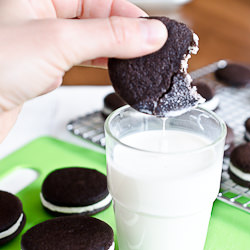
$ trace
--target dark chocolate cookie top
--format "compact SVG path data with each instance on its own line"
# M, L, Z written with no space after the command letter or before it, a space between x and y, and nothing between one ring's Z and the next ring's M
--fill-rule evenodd
M245 121L245 125L246 131L250 132L250 117Z
M39 224L33 227L26 232L22 237L21 246L22 250L67 250L108 250L112 245L114 241L113 236L113 230L109 225L102 221L91 217L79 216L68 216L49 220Z
M44 181L42 185L42 195L47 201L59 206L78 207L84 206L91 205L98 202L103 199L108 195L107 182L106 176L96 170L79 167L70 167L66 168L58 169L49 174Z
M202 97L206 99L206 101L207 101L211 100L214 96L215 94L215 90L213 86L206 81L201 79L202 80L196 80L192 82L192 86L196 86L197 90L197 91Z
M169 111L176 111L185 109L195 105L198 101L199 97L194 89L191 89L191 78L186 72L187 67L186 63L189 57L190 53L194 53L198 51L197 41L195 41L193 32L184 24L170 19L166 17L148 17L160 20L166 25L168 32L168 38L166 42L160 50L152 54L137 58L131 59L109 59L108 65L110 78L115 91L130 105L138 111L159 116L167 116Z
M216 78L221 81L222 81L230 86L237 87L243 87L247 84L250 83L250 68L244 65L233 63L228 63L224 68L216 70L215 73Z
M0 191L0 232L2 232L6 230L16 223L17 221L20 217L23 212L23 209L21 201L20 202L19 198L12 194L4 191Z
M230 158L232 164L243 172L248 173L250 173L250 143L246 143L238 146L232 151Z

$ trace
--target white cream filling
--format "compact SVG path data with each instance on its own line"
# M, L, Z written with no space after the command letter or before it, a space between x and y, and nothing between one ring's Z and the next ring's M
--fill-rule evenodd
M189 46L188 51L189 49L190 53L195 54L197 54L199 49L198 45L199 41L199 38L197 34L193 33L193 41L195 42L195 46Z
M8 229L2 232L0 232L0 239L2 239L7 237L13 234L17 231L20 226L23 219L23 215L24 217L23 213L22 213L15 224L14 224Z
M219 98L216 96L215 95L212 99L201 104L200 105L201 107L212 111L216 109L218 107L219 103Z
M250 140L250 132L247 131L245 132L245 136L249 142Z
M190 77L190 74L186 74L185 79L185 80L188 84L188 85L192 86L190 85L192 81L191 75ZM197 88L196 87L192 87L192 90L194 90L194 92L197 92Z
M43 206L47 208L52 211L57 212L68 214L75 213L91 212L95 210L100 209L106 206L111 202L112 198L110 194L109 194L102 200L94 204L86 206L80 207L70 207L58 206L46 201L41 192L40 194L41 201L43 205Z
M245 173L240 170L237 168L230 162L229 169L230 167L231 172L235 174L237 176L243 180L248 181L250 182L250 173Z
M195 33L193 33L193 39L196 45L198 46L199 40L199 38L197 34Z
M115 250L115 244L114 241L108 250Z
M189 46L188 49L189 54L184 54L182 61L181 59L181 64L180 71L183 72L187 73L188 65L188 61L191 57L190 53L191 54L197 54L198 50L199 50L198 45L199 38L198 37L194 32L193 34L193 40L195 44L194 46Z
M191 56L189 53L188 55L184 54L183 59L181 61L181 66L180 71L183 72L187 73L188 65L188 61L191 57Z

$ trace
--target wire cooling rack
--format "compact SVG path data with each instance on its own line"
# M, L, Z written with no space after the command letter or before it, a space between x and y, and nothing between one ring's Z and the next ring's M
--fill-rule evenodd
M245 130L244 123L247 118L250 117L250 86L243 88L234 88L223 85L212 78L211 75L216 69L225 67L226 61L222 60L192 72L191 73L192 78L197 79L201 77L206 79L216 86L216 95L219 97L220 103L219 107L216 112L233 130L235 135L235 146L245 142L244 137ZM96 144L100 145L101 147L105 147L104 123L104 119L100 110L95 112L79 117L71 121L67 124L67 130L77 136ZM217 198L222 201L239 208L250 213L250 189L238 185L230 179L228 172L229 159L224 157L220 191Z
M70 121L67 125L67 130L74 134L75 135L81 138L89 141L93 143L98 144L103 147L105 147L105 143L104 124L104 119L101 111L98 111L79 117L74 120Z
M223 87L219 84L216 93L219 97L220 101L220 107L216 113L233 129L235 136L235 146L245 142L244 136L245 132L244 122L250 115L250 86L245 87L240 89L237 88ZM227 170L228 170L230 160L228 158L224 158L222 175L221 182L221 187L220 191L218 195L218 199L234 206L242 209L250 213L250 189L238 185L232 180L230 178Z

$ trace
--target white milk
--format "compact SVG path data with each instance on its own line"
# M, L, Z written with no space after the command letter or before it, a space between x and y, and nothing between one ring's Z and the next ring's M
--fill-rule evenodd
M212 147L196 151L212 143L208 140L195 134L182 131L172 130L163 132L158 130L141 132L127 136L120 140L124 143L138 149L134 149L120 145L115 146L112 153L107 152L108 174L108 180L109 190L113 198L116 218L119 248L121 250L203 250L212 206L219 190L221 167L221 157L217 157L216 151ZM163 152L157 154L151 152ZM141 150L152 151L147 152Z

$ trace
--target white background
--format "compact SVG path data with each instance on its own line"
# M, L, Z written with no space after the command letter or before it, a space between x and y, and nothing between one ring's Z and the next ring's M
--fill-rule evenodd
M77 117L97 110L101 110L103 106L103 98L114 89L110 86L63 86L50 93L34 99L26 103L25 104L14 127L4 141L0 145L0 158L4 157L35 138L45 135L50 135L57 138L79 145L92 148L103 152L100 147L96 147L74 136L66 130L66 124L71 120Z

